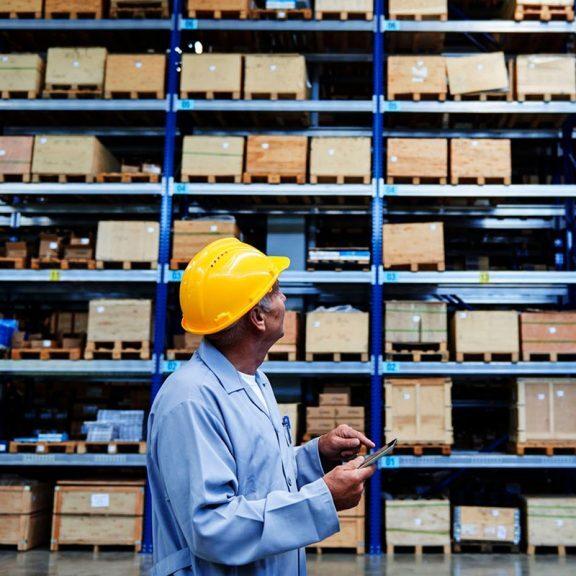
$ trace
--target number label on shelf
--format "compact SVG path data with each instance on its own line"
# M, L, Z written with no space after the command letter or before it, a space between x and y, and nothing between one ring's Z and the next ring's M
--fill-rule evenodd
M174 282L181 282L182 278L183 272L182 270L171 270L170 272L170 276L169 281Z
M198 29L198 20L196 19L183 19L182 22L182 29L187 30L194 30Z
M384 30L390 32L397 31L400 29L400 25L397 21L393 21L387 20L386 22L385 20Z
M400 368L399 363L395 362L386 362L385 365L384 369L385 373L396 373L400 372Z
M479 282L482 284L486 284L490 283L490 273L488 272L480 272L479 277Z
M190 99L179 100L179 109L185 111L189 111L194 109L195 105L195 101Z
M385 101L383 105L383 111L386 112L396 112L400 111L400 106L398 102L392 101Z
M173 372L179 368L180 366L180 361L170 360L166 362L166 371L169 372Z
M385 185L384 190L384 196L397 196L398 190L396 185Z
M395 469L400 467L400 462L399 457L393 456L387 456L380 459L380 463L379 468L384 469Z
M387 283L397 283L398 281L398 273L396 272L385 272L384 275L384 282Z
M49 273L49 281L56 281L56 282L61 280L60 271L61 270L50 270Z
M187 185L182 183L179 183L175 185L174 192L176 194L186 194L187 192Z

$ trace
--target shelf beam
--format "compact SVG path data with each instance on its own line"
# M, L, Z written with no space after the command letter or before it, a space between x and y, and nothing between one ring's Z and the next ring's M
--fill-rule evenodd
M384 376L427 375L447 375L456 376L461 375L465 376L488 375L496 376L509 375L567 375L576 374L576 362L493 362L489 363L479 362L404 362L382 361L380 368L381 372Z

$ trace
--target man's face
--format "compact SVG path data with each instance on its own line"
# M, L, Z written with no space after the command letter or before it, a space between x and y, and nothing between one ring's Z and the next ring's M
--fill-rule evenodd
M272 343L276 342L284 336L284 326L285 304L286 298L280 289L277 283L270 294L270 307L266 314L267 335Z

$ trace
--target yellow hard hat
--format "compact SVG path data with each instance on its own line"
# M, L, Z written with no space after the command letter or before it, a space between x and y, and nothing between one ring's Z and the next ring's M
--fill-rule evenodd
M180 287L180 303L183 315L182 326L186 331L196 334L213 334L230 326L238 320L260 301L271 289L281 273L291 264L288 257L267 256L255 248L234 238L224 238L212 242L195 255L188 265L183 275Z

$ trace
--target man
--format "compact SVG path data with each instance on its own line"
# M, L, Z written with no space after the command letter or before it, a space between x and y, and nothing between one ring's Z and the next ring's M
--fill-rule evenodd
M289 425L281 420L274 395L267 377L258 369L271 346L283 336L284 296L278 288L278 277L289 265L289 258L270 257L234 238L215 241L194 256L183 275L180 291L184 330L206 336L191 360L167 379L153 404L148 423L148 472L153 504L154 565L153 576L186 575L244 575L289 576L306 574L304 547L339 531L338 512L358 504L365 482L374 472L373 467L358 469L362 456L342 465L341 461L358 455L361 446L374 447L365 436L345 425L296 449L291 446Z

